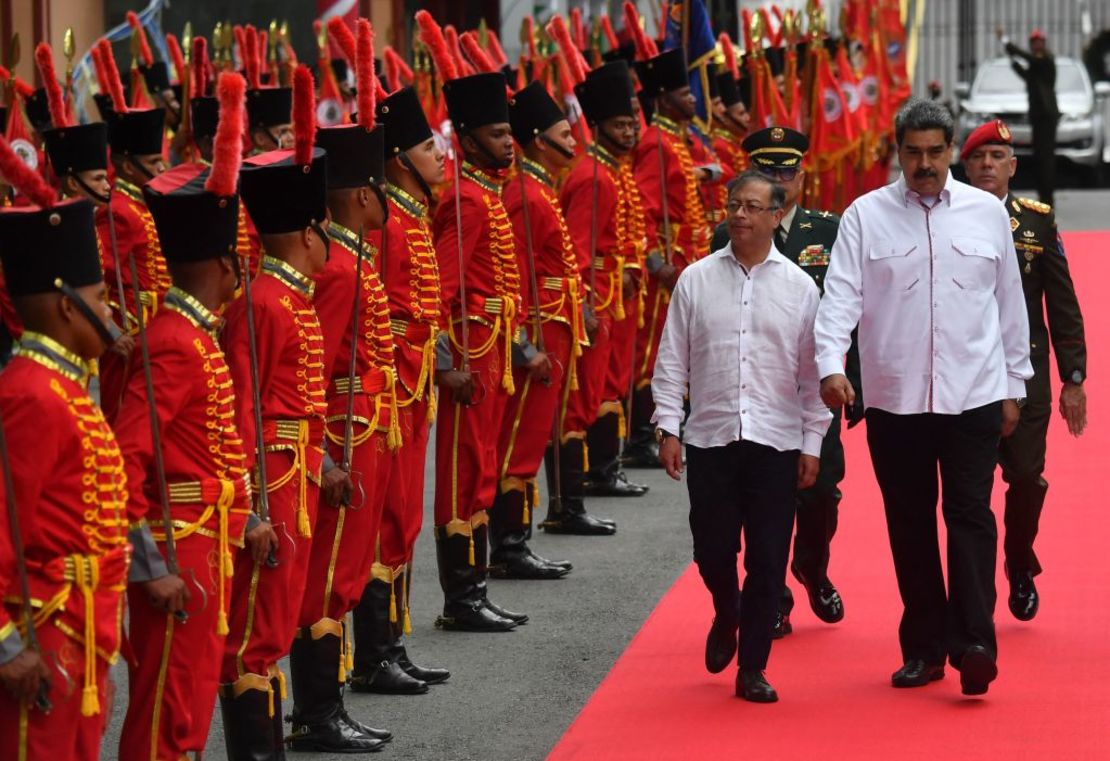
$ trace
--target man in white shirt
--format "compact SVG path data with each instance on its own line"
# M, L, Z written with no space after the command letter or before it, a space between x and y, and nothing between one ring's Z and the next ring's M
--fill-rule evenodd
M706 667L714 674L726 669L737 650L737 627L740 631L736 695L755 702L774 702L778 696L764 677L779 599L785 580L797 490L811 487L816 478L822 440L832 416L819 397L813 326L820 296L814 281L773 247L772 235L782 216L784 189L757 172L745 172L729 184L729 245L684 269L672 295L652 382L661 461L671 478L679 479L683 468L679 431L688 389L690 409L685 431L689 472L690 518L696 563L713 600L715 616L706 644ZM744 586L740 593L737 566L741 528L746 539Z
M851 404L856 393L843 373L843 360L857 322L870 452L884 502L893 559L904 608L899 634L904 666L891 676L895 687L916 687L943 678L945 655L960 674L964 694L983 694L997 674L994 622L997 529L990 504L999 438L1013 432L1031 372L1028 321L1008 216L996 197L953 179L949 171L953 126L951 114L937 103L915 99L905 105L895 120L902 175L896 182L857 199L843 215L815 326L822 399L829 405ZM948 590L946 596L936 525L938 489L948 536Z

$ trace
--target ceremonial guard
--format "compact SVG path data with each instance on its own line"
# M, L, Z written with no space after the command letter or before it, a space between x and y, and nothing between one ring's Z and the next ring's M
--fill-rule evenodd
M447 108L461 152L454 160L455 178L442 193L432 223L440 277L443 333L437 353L437 382L442 392L437 418L435 509L437 555L445 605L437 624L444 629L491 632L511 630L528 618L501 608L488 601L486 582L488 571L488 511L496 496L498 471L496 435L514 386L511 356L521 317L521 284L511 226L501 196L506 171L512 166L514 155L504 75L488 72L459 77L439 27L425 10L415 15L442 82Z
M1033 547L1049 483L1043 477L1052 398L1049 362L1049 338L1062 384L1059 409L1072 435L1081 435L1087 424L1085 387L1087 357L1083 318L1052 208L1044 203L1014 196L1008 185L1016 167L1010 130L1002 120L992 120L973 131L962 146L961 157L970 183L999 197L1006 206L1019 263L1030 324L1030 351L1034 375L1026 384L1026 401L1013 434L1001 440L999 455L1003 478L1007 485L1004 518L1005 531L1004 546L1005 568L1010 588L1007 605L1018 620L1031 620L1039 609L1039 595L1033 579L1042 569Z
M326 406L324 342L313 300L315 275L323 271L328 254L325 153L313 145L315 126L312 76L302 65L294 71L296 149L264 153L245 160L240 175L241 195L260 233L265 251L258 276L228 309L223 344L236 388L240 390L237 423L247 447L248 467L253 469L257 512L248 518L247 551L239 554L234 571L228 636L223 655L220 692L228 754L231 760L279 757L284 736L281 708L285 680L276 662L288 651L297 625L308 571L313 523L319 498Z
M130 700L120 739L119 759L129 761L181 758L186 752L204 751L211 721L225 637L234 558L242 541L251 500L244 445L236 425L236 390L217 337L223 308L234 296L241 267L235 250L245 83L236 73L225 73L220 76L221 124L215 161L210 170L199 164L181 164L142 187L174 282L155 318L145 328L145 351L132 353L131 371L116 425L128 476L134 555L129 590L129 641L135 657L129 664L129 694L143 698ZM152 532L158 546L144 540Z
M115 181L110 202L97 213L97 224L100 240L106 242L109 249L104 258L106 279L113 294L113 302L121 326L134 337L137 330L136 309L141 308L147 323L156 312L170 282L153 218L142 195L141 186L166 169L162 154L164 134L164 109L133 110L128 108L110 43L103 38L93 52L101 87L108 91L111 107L105 110ZM104 356L100 369L100 403L109 422L114 422L124 390L127 359L112 352ZM134 257L139 283L139 305L134 304L130 257Z
M282 149L292 148L294 137L292 125L293 91L287 87L264 87L256 80L247 92L248 126L251 143L251 152L255 154Z
M0 464L6 517L0 531L0 681L0 758L17 760L44 759L94 761L100 757L100 743L111 705L107 684L108 668L117 658L130 553L127 534L126 483L123 460L113 432L87 390L93 360L114 342L94 223L94 206L85 198L56 202L54 191L16 155L6 141L0 140L0 173L30 204L0 211L0 257L9 294L25 328L14 357L0 376Z
M651 419L653 412L650 385L659 338L666 317L669 294L683 268L708 253L711 235L700 193L700 185L688 144L689 122L694 115L694 98L690 90L684 55L681 49L672 49L645 60L642 55L635 66L642 86L641 96L653 99L654 113L651 124L635 149L634 167L648 222L649 255L647 266L649 273L643 324L637 336L632 422L626 463L658 468L658 447Z
M444 182L444 156L433 137L415 90L410 87L394 92L378 104L379 120L384 127L387 217L377 264L387 296L393 344L395 413L403 443L391 458L383 511L369 581L353 614L355 647L351 686L353 691L395 694L426 693L428 685L445 682L450 675L446 669L418 667L409 657L402 637L411 630L409 607L413 553L423 520L425 468L430 426L435 417L435 348L440 312L438 267L428 223L428 205L432 199L431 187Z
M571 165L576 144L565 115L540 82L532 82L511 97L509 113L515 139L523 150L517 178L506 185L503 198L512 223L519 270L524 274L524 323L529 342L545 353L552 366L547 379L537 380L523 363L514 368L514 393L502 423L498 446L499 490L490 513L491 548L491 573L498 578L556 579L565 576L572 568L566 561L550 561L535 554L527 545L539 499L537 474L552 434L559 403L578 383L576 366L586 340L579 258L554 186L559 175Z
M612 380L610 368L622 364L631 372L632 344L622 349L624 357L614 356L618 349L612 338L617 323L634 334L638 311L637 294L645 248L645 220L632 166L636 118L632 105L634 97L629 68L623 60L616 60L589 72L574 90L595 138L584 157L573 167L563 185L560 197L587 291L584 299L592 329L589 348L585 348L576 370L578 389L565 388L559 411L558 467L553 449L548 458L548 484L559 483L561 494L550 494L548 514L541 528L550 533L605 535L616 532L616 523L587 514L584 502L584 483L587 461L597 483L604 478L615 490L636 490L618 476L619 425L624 416L620 400L629 385L627 375L623 386ZM600 437L609 451L587 452L587 433L597 425L609 427L609 436Z
M349 667L353 663L344 621L358 602L369 577L393 452L401 444L394 403L393 345L386 298L373 262L379 252L366 246L365 231L381 228L385 220L383 153L384 128L376 123L371 25L364 18L358 21L358 123L320 129L315 144L326 151L330 254L324 270L316 278L315 304L323 337L323 362L327 388L326 446L319 503L307 571L308 576L289 659L294 705L289 747L296 751L363 752L376 750L392 736L388 732L366 727L347 717L342 697Z
M727 67L716 76L718 97L713 103L714 111L714 126L711 134L714 149L723 166L730 168L734 175L741 173L749 167L747 155L742 149L741 142L748 135L750 124L750 116L741 94L739 82Z

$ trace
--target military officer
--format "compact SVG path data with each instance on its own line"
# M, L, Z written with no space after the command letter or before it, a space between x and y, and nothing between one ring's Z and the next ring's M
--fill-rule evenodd
M837 235L839 217L828 212L804 209L797 203L806 178L801 166L810 141L804 134L785 127L769 127L750 134L742 143L752 167L782 185L787 193L783 219L774 235L776 248L808 273L822 291L830 254ZM845 473L844 451L840 437L841 413L835 409L833 419L822 445L820 469L816 484L798 494L795 544L791 572L806 590L811 606L818 618L827 623L835 623L844 617L844 605L839 593L828 577L831 541L837 529L838 509L842 496L838 486ZM774 636L780 637L791 632L789 616L793 603L791 591L785 587ZM853 346L847 367L854 387L858 389L858 362ZM849 426L855 425L862 417L861 395L857 394L857 404L847 411ZM715 232L714 249L728 244L727 230L722 226Z
M1000 443L1000 456L1003 478L1008 484L1005 501L1005 565L1010 585L1009 608L1018 620L1031 620L1038 611L1039 597L1033 579L1042 569L1033 548L1048 484L1042 476L1045 464L1047 430L1051 413L1051 388L1049 365L1049 336L1063 386L1060 395L1060 411L1073 435L1079 436L1086 427L1086 350L1083 320L1051 206L1012 195L1008 184L1016 169L1009 128L1000 120L993 120L971 132L960 153L971 184L1001 198L1009 214L1029 314L1031 354L1035 377L1027 383L1027 399L1015 432Z

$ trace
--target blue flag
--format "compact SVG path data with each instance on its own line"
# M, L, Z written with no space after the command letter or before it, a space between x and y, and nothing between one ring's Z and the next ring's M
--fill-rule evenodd
M708 129L710 112L708 74L708 66L715 54L716 40L703 0L675 0L669 4L663 48L667 50L684 46L689 73L691 89L696 101L697 125L704 130ZM682 29L685 15L686 29Z

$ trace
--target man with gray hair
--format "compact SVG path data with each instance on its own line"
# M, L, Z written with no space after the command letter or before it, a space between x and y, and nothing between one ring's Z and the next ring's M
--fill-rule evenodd
M661 338L652 384L661 461L670 477L679 480L683 467L679 433L688 389L690 411L684 431L689 470L690 518L695 561L713 602L715 618L708 635L704 662L712 674L725 670L737 652L737 630L739 626L739 664L735 694L753 702L774 702L778 696L764 677L776 615L785 580L797 490L812 487L817 477L822 440L832 416L819 397L813 326L820 296L813 279L774 248L773 235L783 216L784 189L758 172L745 172L730 183L727 207L730 244L687 267L676 282ZM746 578L740 593L737 566L741 529L744 533Z
M919 687L943 677L945 656L960 671L963 694L984 694L997 674L994 622L997 529L990 503L1000 437L1014 432L1031 375L1028 321L1008 216L995 196L955 180L949 172L954 122L948 111L935 102L912 98L897 114L895 127L902 174L894 183L858 198L843 215L815 327L822 397L829 406L851 404L855 393L842 368L852 331L857 325L866 407L868 445L883 498L898 585L904 607L899 633L904 665L891 676L894 687ZM946 596L936 524L938 490L948 535L948 588Z

